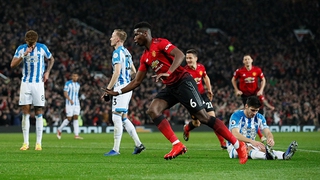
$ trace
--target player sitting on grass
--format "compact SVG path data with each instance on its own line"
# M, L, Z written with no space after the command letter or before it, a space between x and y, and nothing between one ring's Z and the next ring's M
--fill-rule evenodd
M282 159L287 160L291 159L297 149L298 143L295 141L291 142L286 152L281 151L271 150L275 143L273 136L266 122L265 118L262 114L258 113L261 102L257 96L252 96L247 99L244 110L239 110L233 113L230 118L229 124L229 128L231 132L238 140L246 143L247 147L248 156L252 159L265 159L269 160ZM259 127L267 137L266 145L261 142L255 140L257 133ZM228 148L227 148L230 158L238 158L237 152L235 150L232 144L228 143Z

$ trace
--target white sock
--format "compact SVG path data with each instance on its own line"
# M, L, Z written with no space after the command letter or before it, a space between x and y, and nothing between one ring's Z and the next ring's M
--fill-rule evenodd
M240 146L238 139L234 145L233 143L234 148L237 149L239 148L239 144Z
M23 114L22 119L22 124L21 122L23 135L24 143L25 143L29 145L29 137L30 121L30 114Z
M282 160L283 158L283 156L284 152L282 151L274 151L276 150L273 151L274 153L277 157L277 159Z
M126 118L124 118L123 121L123 126L124 126L126 130L132 138L134 140L135 144L135 146L140 146L141 144L141 142L138 136L135 128L130 120Z
M76 137L77 136L79 135L79 123L77 119L75 120L73 120L74 133Z
M68 119L64 119L64 120L58 129L60 132L64 129L63 128L69 124L69 120Z
M37 138L36 142L41 145L43 132L43 119L42 114L38 114L40 115L36 115L36 134Z
M266 158L266 154L263 152L256 150L252 149L251 151L250 149L249 156L253 159L261 159L265 160Z
M114 145L113 150L117 151L115 152L120 152L119 149L120 149L120 145L123 132L122 119L121 115L116 114L112 114L112 118L114 125Z

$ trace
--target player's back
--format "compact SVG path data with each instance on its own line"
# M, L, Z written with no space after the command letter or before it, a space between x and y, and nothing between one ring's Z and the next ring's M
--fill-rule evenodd
M121 46L120 46L113 52L112 65L119 64L120 62L121 66L120 74L118 80L118 81L115 85L115 87L121 85L129 83L131 80L131 65L133 64L132 57L130 53L125 47Z

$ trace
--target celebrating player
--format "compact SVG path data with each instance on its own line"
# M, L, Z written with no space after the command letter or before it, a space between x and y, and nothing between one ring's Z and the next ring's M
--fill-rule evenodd
M166 39L162 38L152 38L151 31L151 25L146 22L140 22L134 26L134 42L140 46L146 47L140 59L140 66L135 78L126 86L120 89L113 90L105 90L109 94L115 96L129 92L140 85L146 76L148 68L150 68L157 74L153 76L155 78L155 82L161 81L167 86L159 92L153 100L150 105L147 113L153 121L161 133L170 141L173 146L171 151L163 157L166 159L172 159L186 152L187 148L179 140L173 131L168 120L164 117L163 112L165 110L180 102L190 112L193 119L199 119L200 122L207 125L233 144L239 155L240 163L243 164L247 162L247 154L245 144L237 140L230 132L221 120L218 120L214 117L207 114L204 107L203 100L197 89L197 86L194 80L191 76L181 65L185 57L182 51Z
M15 68L23 61L21 85L20 88L19 105L21 105L23 114L22 117L22 129L24 142L20 150L28 150L29 148L30 110L32 105L34 106L36 119L36 143L35 150L42 150L43 119L43 108L45 104L45 98L44 83L48 80L52 67L54 63L54 59L51 53L45 44L38 43L38 34L34 30L30 30L26 32L25 37L26 44L20 45L16 50L11 63L11 68ZM46 58L49 62L45 70L45 60Z
M271 150L275 143L273 135L270 130L266 123L266 119L262 114L258 113L261 103L257 96L252 96L247 98L244 110L239 110L232 114L230 118L229 124L229 128L232 133L238 140L246 143L248 148L247 150L248 156L254 159L269 159L267 160L282 159L287 160L291 159L297 148L298 144L295 140L290 144L286 152ZM265 145L261 142L255 141L255 139L258 129L262 129L263 133L265 134L267 139L266 141L267 145ZM238 155L234 148L232 144L228 143L228 152L230 158L237 158Z
M111 45L114 49L112 57L113 75L106 89L113 89L117 91L126 86L131 80L131 73L137 73L133 63L131 54L129 52L123 45L127 37L126 32L120 29L115 29L110 39ZM114 125L114 144L113 148L110 152L103 154L106 156L114 156L120 154L120 144L123 132L123 126L133 139L135 143L135 148L132 154L139 154L146 148L141 142L138 136L135 128L132 123L128 118L128 108L130 100L132 95L132 91L128 92L128 93L117 96L112 96L112 118ZM102 98L104 98L106 94L103 94Z
M74 138L77 139L83 139L83 138L79 136L79 126L78 117L80 113L80 106L79 95L80 85L78 81L79 76L77 72L73 72L71 77L72 79L66 82L63 91L64 89L64 97L66 98L66 102L65 109L67 118L65 119L57 130L57 138L61 140L61 133L64 127L68 125L71 120L73 120L74 134L75 134Z
M215 117L215 114L212 103L211 103L213 96L210 80L209 76L207 75L205 67L201 64L197 62L198 58L198 54L196 50L194 49L190 49L186 51L186 60L187 64L185 67L186 71L187 70L197 83L198 89L202 97L205 102L205 108L208 114ZM184 140L188 141L189 137L190 131L199 126L200 126L200 121L198 120L193 120L184 126L184 132L183 134ZM216 136L217 136L220 143L222 149L227 149L226 144L223 137L217 133L215 132ZM202 81L203 80L204 80L207 90L207 94Z

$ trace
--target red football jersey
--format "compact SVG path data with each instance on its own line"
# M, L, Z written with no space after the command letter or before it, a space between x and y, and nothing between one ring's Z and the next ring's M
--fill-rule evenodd
M196 81L200 94L204 94L205 92L205 90L202 79L207 75L206 70L204 66L205 65L203 65L199 63L197 63L196 69L193 69L187 65L184 67L190 74L194 79Z
M140 71L147 71L148 67L151 67L153 71L157 74L164 73L166 73L171 65L174 59L174 58L170 53L170 52L177 47L170 43L167 39L159 38L153 38L149 50L145 49L140 59L140 65L138 69ZM161 78L164 80L162 82L167 85L171 85L179 81L179 80L182 76L188 72L181 66L179 66L171 75L165 78L165 77Z
M262 70L258 67L254 66L253 65L251 70L248 70L244 67L240 68L235 71L233 76L235 79L239 79L239 90L242 91L245 96L247 96L256 95L256 94L259 90L258 80L263 78L264 76Z

